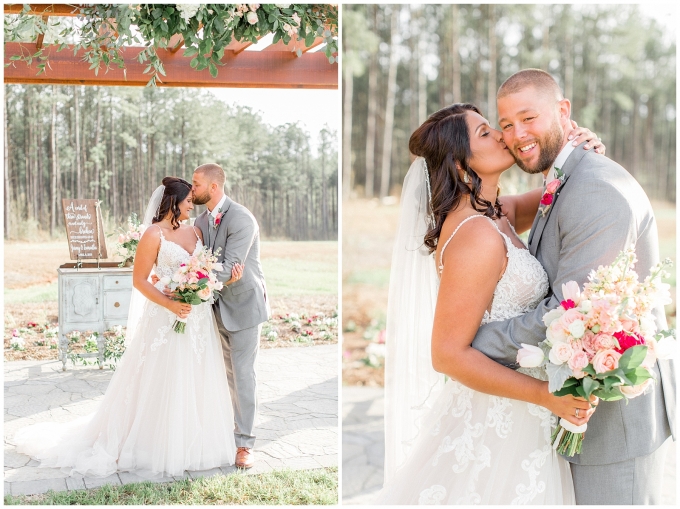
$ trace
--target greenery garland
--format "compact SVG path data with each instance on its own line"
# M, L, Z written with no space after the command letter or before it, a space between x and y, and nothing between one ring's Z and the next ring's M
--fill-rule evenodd
M184 57L191 57L190 66L199 71L207 68L212 76L216 78L226 48L232 41L256 43L258 38L270 33L274 33L273 44L281 40L287 45L295 35L309 47L318 36L324 39L326 56L331 64L337 61L338 5L316 4L152 4L127 5L97 4L78 7L78 22L66 27L55 36L55 40L32 53L22 48L22 54L10 56L7 66L22 61L29 65L37 59L37 75L44 73L49 65L49 57L45 50L49 46L58 45L58 51L65 49L73 41L74 56L80 49L84 50L84 59L97 76L102 65L107 70L113 66L125 69L122 52L123 46L144 45L138 57L140 63L149 62L144 72L150 74L148 85L155 86L165 75L163 64L157 52L158 48L169 48L172 36L182 36L184 43ZM20 15L5 15L5 42L27 42L55 27L39 15L29 14L30 6L25 4ZM299 58L303 52L299 48L294 50Z

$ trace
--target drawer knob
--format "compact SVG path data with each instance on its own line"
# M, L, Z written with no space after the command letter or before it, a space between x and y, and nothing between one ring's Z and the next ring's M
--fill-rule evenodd
M115 308L120 307L120 303L119 302L115 302L114 305Z

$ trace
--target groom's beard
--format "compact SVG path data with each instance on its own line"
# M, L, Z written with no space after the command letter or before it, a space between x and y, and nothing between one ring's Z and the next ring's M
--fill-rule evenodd
M203 205L209 202L210 201L210 197L208 193L207 192L202 195L199 195L193 192L193 196L192 200L194 204L199 205Z
M520 150L516 147L512 152L518 166L524 171L530 174L536 174L541 173L549 169L553 164L562 149L563 137L564 134L559 123L555 121L548 132L542 137L537 140L540 150L538 159L534 166L528 166L515 155Z

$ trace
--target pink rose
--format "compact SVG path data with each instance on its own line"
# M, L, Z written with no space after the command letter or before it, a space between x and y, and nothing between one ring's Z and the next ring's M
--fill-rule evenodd
M574 322L578 320L579 321L583 321L583 316L577 309L573 308L565 311L565 313L560 317L559 322L562 327L566 330L568 330L570 325Z
M612 349L616 348L616 342L612 336L608 334L602 333L597 334L598 348L600 350Z
M126 239L125 235L124 234L120 234L118 238L118 243L121 244L125 243Z
M586 354L583 350L577 350L568 361L568 365L575 373L578 369L579 372L589 364L589 360Z
M205 288L197 292L197 295L204 301L209 299L212 292L211 292L210 288Z
M618 364L621 354L612 349L608 349L599 352L593 357L592 361L593 367L597 373L604 373L618 368Z
M583 348L588 357L591 358L595 355L600 348L600 343L598 337L590 331L586 331L586 332L581 340Z
M546 185L546 192L552 194L556 192L559 187L561 183L557 178Z
M542 197L540 201L540 204L545 206L550 205L552 204L553 200L553 195L548 193L545 193Z

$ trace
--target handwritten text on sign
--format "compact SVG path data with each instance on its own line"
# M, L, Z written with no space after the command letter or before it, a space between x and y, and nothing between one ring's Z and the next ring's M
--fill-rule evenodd
M97 210L97 200L85 199L77 200L63 199L62 203L71 259L84 259L107 258L106 247L101 215Z

